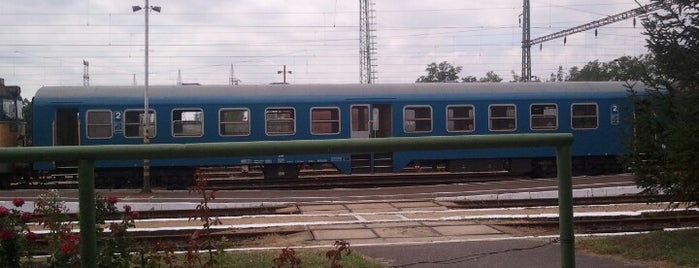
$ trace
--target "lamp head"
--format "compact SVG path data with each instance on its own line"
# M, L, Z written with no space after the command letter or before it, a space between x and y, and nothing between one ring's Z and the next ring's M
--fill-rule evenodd
M133 12L134 12L138 11L142 9L140 6L132 6L132 8Z
M161 11L161 7L159 6L151 6L151 10L158 12L159 12Z

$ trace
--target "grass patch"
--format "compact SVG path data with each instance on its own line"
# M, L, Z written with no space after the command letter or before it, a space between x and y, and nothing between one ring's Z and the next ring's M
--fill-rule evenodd
M684 266L699 267L699 229L691 229L693 230L665 231L653 232L645 234L623 236L580 239L580 245L584 248L596 253L611 255L619 255L627 258L646 261L665 261Z
M219 260L222 267L245 267L256 268L254 267L268 268L273 266L273 259L278 257L282 250L276 251L265 251L243 252L238 252L228 253ZM325 257L327 250L298 250L295 256L301 260L301 267L330 267L331 261ZM345 268L382 268L386 267L377 261L369 259L355 252L349 255L343 255L341 261L337 262Z

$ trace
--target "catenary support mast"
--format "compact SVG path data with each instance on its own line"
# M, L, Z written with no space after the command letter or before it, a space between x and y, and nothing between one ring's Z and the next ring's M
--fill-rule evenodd
M523 6L522 39L522 81L530 81L531 77L531 46L580 32L598 28L610 24L652 12L661 8L663 3L664 2L655 2L627 11L596 20L585 24L544 36L533 39L530 39L530 9L529 0L524 0Z
M374 38L375 26L374 20L375 16L373 7L374 3L370 0L359 0L360 4L360 61L360 83L365 84L370 84L375 82L376 78L376 72L374 68L376 66L374 62L375 60L374 56L376 53Z

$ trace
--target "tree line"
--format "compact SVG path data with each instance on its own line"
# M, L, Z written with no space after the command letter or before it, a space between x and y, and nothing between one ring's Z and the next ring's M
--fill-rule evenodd
M575 81L640 81L642 78L647 67L652 66L653 59L651 55L642 55L637 57L623 56L608 62L601 62L598 60L590 61L581 68L577 66L573 66L566 71L562 66L559 66L556 72L552 72L548 78L542 81L540 77L533 77L531 82L552 82ZM434 62L427 65L426 71L428 75L423 75L417 78L416 82L420 83L433 82L461 82L465 83L480 82L502 82L504 79L492 70L487 72L484 76L479 78L475 76L469 75L462 77L458 76L462 70L462 66L455 66L445 60L438 64ZM522 82L522 78L515 72L511 70L512 78L509 82Z

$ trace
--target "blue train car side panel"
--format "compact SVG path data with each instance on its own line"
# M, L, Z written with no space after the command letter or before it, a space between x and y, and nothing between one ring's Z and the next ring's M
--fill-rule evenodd
M243 86L152 86L149 90L150 110L153 116L150 141L152 145L203 142L236 142L430 136L519 134L524 133L573 133L575 138L572 150L574 157L614 157L624 152L623 143L629 129L623 118L631 109L623 82L577 82L573 83L443 83L351 85L265 85ZM41 146L124 144L143 144L143 87L45 87L39 90L34 99L34 145ZM472 165L501 161L507 165L526 166L528 162L555 157L555 150L546 148L508 148L510 149L386 152L393 173L420 161L440 162L456 166L467 162ZM155 168L242 165L279 166L325 163L331 163L345 174L361 172L360 155L344 154L327 154L198 159L151 160ZM98 168L139 168L143 161L97 161ZM37 162L34 169L51 170L60 162ZM368 164L371 171L377 163L371 155Z

